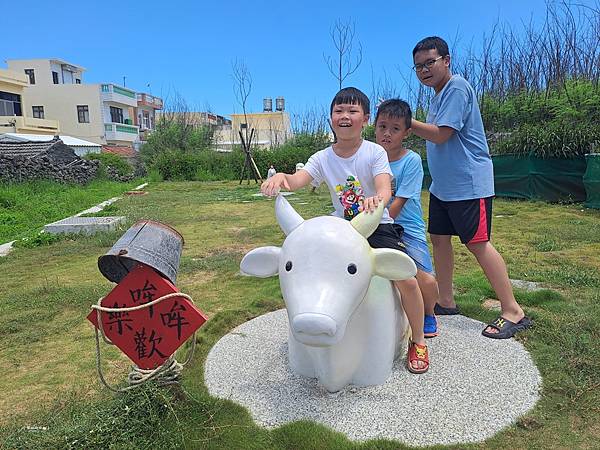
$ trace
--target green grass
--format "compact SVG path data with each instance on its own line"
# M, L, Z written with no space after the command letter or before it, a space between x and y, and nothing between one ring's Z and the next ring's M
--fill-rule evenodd
M283 306L277 278L261 279L238 276L239 262L245 252L260 245L281 245L284 237L274 218L272 200L253 196L257 185L216 182L168 183L151 184L148 195L128 197L114 204L110 212L127 216L127 226L144 217L170 223L186 238L176 285L191 296L210 319L198 333L195 357L185 370L181 388L148 387L123 395L112 395L97 382L93 330L85 317L99 297L109 292L113 286L98 272L96 259L110 248L123 231L98 235L90 238L70 237L44 247L17 249L6 258L0 258L0 350L0 440L8 448L138 448L281 449L285 448L382 449L405 448L397 442L377 440L358 445L321 425L301 420L270 431L256 426L244 407L209 396L203 382L203 365L210 348L232 328L252 318ZM464 445L460 448L596 448L600 433L600 272L600 211L584 210L578 205L559 205L498 199L494 204L493 239L505 259L512 278L541 282L548 288L537 292L515 291L516 298L535 322L534 327L517 338L528 348L543 377L542 396L535 409L512 426L481 444ZM483 308L481 303L495 294L471 255L455 240L457 300L466 315L486 322L496 314ZM315 194L306 189L288 199L305 218L331 212L327 190L320 188ZM124 382L130 362L116 349L103 347L103 369L111 385ZM26 427L47 427L44 431Z
M13 184L0 184L0 244L25 237L32 237L39 232L45 224L68 217L112 197L117 196L139 184L139 179L126 183L96 180L85 186L70 184L62 184L50 181L36 181Z

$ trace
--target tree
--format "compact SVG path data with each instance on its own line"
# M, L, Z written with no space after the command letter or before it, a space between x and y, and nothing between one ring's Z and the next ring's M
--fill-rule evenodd
M355 30L355 23L350 21L342 22L339 18L330 29L330 35L336 50L334 57L323 55L326 64L330 72L338 82L340 91L346 78L357 70L362 61L362 44L357 40L358 49L354 50Z
M262 177L252 157L251 150L251 143L254 132L253 128L249 134L249 126L247 116L246 104L252 88L252 77L244 61L236 60L232 64L233 75L234 83L233 88L236 99L242 108L244 116L244 125L241 130L233 130L233 134L237 131L240 137L243 151L245 152L245 161L240 180L241 184L246 168L248 171L248 184L252 176L258 184L258 179L262 181Z
M244 61L236 60L232 64L232 75L234 82L233 89L237 101L242 108L242 111L244 115L245 131L244 136L247 143L249 136L246 104L252 89L252 78L249 70Z

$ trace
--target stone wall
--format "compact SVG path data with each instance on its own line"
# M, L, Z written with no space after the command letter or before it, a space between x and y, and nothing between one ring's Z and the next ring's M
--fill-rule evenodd
M99 166L99 161L87 160L78 158L65 165L62 161L57 161L47 154L41 154L33 158L29 158L18 156L12 156L0 155L0 181L18 182L37 179L49 179L61 182L66 182L82 184L86 184L96 177Z

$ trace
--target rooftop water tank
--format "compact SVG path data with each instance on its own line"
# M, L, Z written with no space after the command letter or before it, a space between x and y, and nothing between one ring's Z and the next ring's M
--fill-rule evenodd
M272 112L272 98L264 98L263 101L263 111L266 112Z
M276 100L276 111L284 111L285 109L285 101L284 97L277 97Z

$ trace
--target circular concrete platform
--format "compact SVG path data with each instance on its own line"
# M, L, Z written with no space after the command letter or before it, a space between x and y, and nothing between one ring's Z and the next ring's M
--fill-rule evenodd
M313 420L345 434L352 440L362 441L378 438L394 439L413 446L464 443L483 441L511 424L535 405L541 384L540 374L523 346L514 340L494 340L481 337L482 323L463 316L440 316L441 336L429 340L431 367L425 375L413 375L406 370L404 359L397 361L390 377L384 385L369 387L349 387L337 394L329 394L313 380L294 375L287 366L287 338L288 320L284 309L255 318L238 327L218 341L207 357L205 368L205 381L212 395L239 403L249 409L255 421L260 425L271 428L293 421L304 419Z

